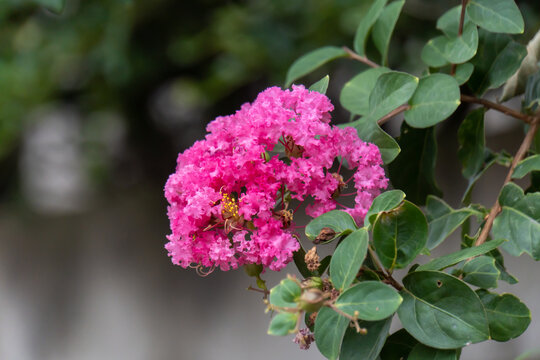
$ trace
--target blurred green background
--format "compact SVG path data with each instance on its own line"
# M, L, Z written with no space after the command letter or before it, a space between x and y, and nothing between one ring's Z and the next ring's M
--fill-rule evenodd
M163 248L168 227L162 188L179 152L204 136L204 127L216 116L230 114L268 86L283 84L288 66L301 55L323 45L350 45L358 22L372 2L368 0L275 0L271 1L165 0L68 0L60 16L41 7L38 1L0 0L0 359L176 359L253 358L250 354L257 352L259 358L321 358L316 352L300 352L289 340L266 337L267 317L257 296L244 292L250 280L240 272L215 274L203 281L192 272L171 265ZM419 54L426 40L435 35L434 21L446 10L460 3L456 0L407 0L390 47L390 67L418 74L424 70ZM303 80L308 85L330 72L331 76L329 95L336 105L335 122L348 121L348 115L337 102L342 84L365 66L348 60L340 60ZM517 38L524 43L538 30L540 22L540 1L517 1L525 17L527 33ZM465 185L455 163L442 171L441 187L451 196ZM502 127L517 138L492 132L492 140L511 149L517 142L522 129ZM440 158L455 157L455 140L441 139ZM508 344L509 354L521 354L520 345ZM495 352L489 359L508 359L508 355ZM280 344L274 353L265 353L262 348ZM442 126L455 134L455 123ZM236 316L246 316L246 323L238 322ZM236 321L234 332L226 327ZM376 51L367 52L376 60ZM278 279L282 274L268 276Z

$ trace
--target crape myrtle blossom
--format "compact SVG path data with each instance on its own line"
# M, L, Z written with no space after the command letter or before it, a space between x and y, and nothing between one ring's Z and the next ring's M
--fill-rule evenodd
M311 203L306 209L307 214L314 217L337 208L337 200L345 188L356 187L355 198L355 208L344 209L358 221L363 219L372 201L387 185L388 180L385 176L379 151L375 145L360 141L354 128L342 129L329 124L333 106L325 95L306 89L302 86L293 86L292 90L285 90L275 87L263 91L252 104L245 104L234 115L219 117L208 125L206 137L178 156L176 171L169 178L165 187L165 195L169 203L168 212L172 232L166 245L173 262L183 267L234 269L245 264L260 264L272 270L280 270L292 259L292 255L300 246L294 233L293 210L289 209L289 203L312 199ZM352 181L345 181L339 173L343 164L354 170ZM330 168L339 163L337 171L331 173Z

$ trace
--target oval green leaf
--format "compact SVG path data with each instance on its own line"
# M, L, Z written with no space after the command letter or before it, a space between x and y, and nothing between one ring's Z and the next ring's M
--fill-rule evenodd
M511 36L504 34L495 34L484 30L480 32L480 39L478 49L478 55L473 58L471 62L474 66L474 71L469 80L468 85L473 92L480 97L483 94L489 89L497 88L505 83L519 68L527 53L526 47L512 40Z
M365 115L369 113L369 97L374 87L379 76L390 71L390 69L383 67L378 67L366 70L355 76L343 86L340 96L340 101L343 107L354 114Z
M408 101L414 93L418 85L419 79L416 77L406 73L393 71L380 75L377 80L369 99L370 117L374 118L377 120Z
M403 303L398 310L398 315L405 329L419 341L428 346L440 349L454 349L489 339L489 331L487 318L484 308L477 295L463 282L454 277L442 272L427 271L409 273L403 280L404 288L401 292L403 299Z
M459 349L448 350L438 349L432 348L422 344L417 344L412 350L409 355L407 359L410 360L459 360Z
M485 143L484 120L485 108L479 108L469 113L460 126L458 130L458 140L459 146L458 153L458 157L462 165L462 173L465 178L471 178L480 172L484 163L485 155Z
M367 37L372 27L377 20L381 14L387 1L388 0L375 0L370 8L366 13L359 24L357 28L354 40L354 50L360 55L365 55L365 45Z
M521 302L518 298L511 294L504 294L500 295L481 289L476 292L485 307L489 323L490 334L492 339L498 341L507 341L521 335L529 326L531 319L531 315L530 311L525 304Z
M437 144L434 127L423 129L418 129L410 127L406 122L402 122L401 133L398 139L398 143L403 150L396 159L389 167L389 173L391 181L394 187L402 190L406 193L409 200L419 205L424 205L426 201L426 197L430 194L441 196L442 194L435 180L435 168L437 156Z
M460 64L456 67L456 71L454 75L455 78L459 85L462 85L467 82L472 74L474 69L474 65L468 62L466 63Z
M391 316L388 318L377 322L359 321L360 327L367 330L367 334L356 333L356 329L349 327L346 332L343 341L340 354L340 360L355 360L359 359L366 360L376 360L386 340L392 320Z
M269 299L271 304L274 306L285 308L297 308L296 300L300 297L302 291L300 287L296 282L289 279L283 279L281 282L270 290L270 295Z
M357 313L359 319L370 321L375 321L384 319L395 313L403 300L396 290L381 282L375 281L365 281L355 285L341 294L336 301L335 306L344 312L352 316Z
M505 242L505 240L501 239L494 240L488 241L481 245L474 247L463 249L454 253L447 255L434 259L427 263L418 267L417 270L418 271L442 270L446 268L456 264L469 258L485 254L495 249L499 246Z
M381 360L396 360L407 359L407 357L410 352L418 342L415 338L410 335L405 329L400 329L389 336L381 352L380 356Z
M313 84L309 87L309 90L314 91L316 91L322 94L326 94L327 88L328 90L329 80L329 75L327 75L321 79Z
M424 62L430 66L435 67L440 67L449 63L461 64L467 61L474 57L477 51L478 45L478 31L476 27L473 23L467 23L464 27L462 36L457 36L450 37L443 35L434 38L428 41L422 51L421 57Z
M526 158L518 163L512 175L512 179L520 179L529 173L533 171L540 171L540 155L535 155Z
M391 210L395 208L401 204L405 197L405 193L400 190L390 190L381 194L374 199L368 212L365 217L364 222L364 226L366 227L373 223L375 219L377 214L381 212L386 212Z
M500 277L500 273L495 264L495 260L493 257L485 256L480 256L465 263L462 269L463 275L463 281L478 287L486 289L491 288L497 288L497 281Z
M357 229L354 219L346 212L339 210L334 210L323 214L312 220L308 224L305 229L305 234L310 240L314 240L318 236L322 229L327 227L332 229L336 232L336 236L345 235Z
M267 332L269 335L280 336L284 336L294 332L297 324L298 320L299 313L294 313L282 312L284 313L279 313L272 318L269 328Z
M439 73L430 75L420 79L417 89L409 102L410 108L404 113L405 121L410 125L417 128L424 128L432 126L444 120L454 112L460 103L460 90L456 79L449 75Z
M330 261L330 268L331 280L335 288L342 291L348 287L354 280L363 262L367 252L369 236L365 228L361 228L353 232L344 239L337 247Z
M409 264L422 250L426 244L428 231L426 218L419 208L413 204L405 200L399 207L388 212L384 212L379 214L373 226L373 241L376 252L384 267L388 269L398 268L402 268Z
M441 199L431 195L427 197L426 208L426 213L429 227L428 238L426 246L430 250L436 247L441 243L463 223L467 218L478 213L474 210L467 208L456 210L453 209Z
M373 28L372 37L375 45L381 54L382 58L382 64L388 65L388 50L391 37L405 1L401 0L399 1L394 1L383 9Z
M332 46L326 46L307 53L295 61L288 70L285 83L285 88L289 87L294 81L310 73L326 63L341 57L347 56L347 52L341 48Z
M349 325L350 320L327 307L324 307L319 310L315 321L314 334L315 340L317 347L322 354L330 360L335 360L338 358L343 338L346 331Z
M516 34L524 32L524 23L523 18L519 9L513 0L470 0L467 8L467 12L471 20L479 26L491 32Z

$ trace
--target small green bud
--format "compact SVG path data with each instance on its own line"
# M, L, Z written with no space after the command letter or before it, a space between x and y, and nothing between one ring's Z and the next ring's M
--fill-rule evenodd
M315 312L319 310L323 306L326 299L323 292L321 290L314 288L308 289L304 291L300 297L297 302L299 307L303 310L307 312Z
M244 264L244 269L248 276L254 277L258 277L262 272L263 268L263 266L259 264L246 264L245 266Z

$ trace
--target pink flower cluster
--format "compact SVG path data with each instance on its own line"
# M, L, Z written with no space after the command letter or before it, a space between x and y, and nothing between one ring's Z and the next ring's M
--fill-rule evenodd
M292 253L300 248L294 232L293 212L289 207L290 203L312 199L312 203L306 208L306 213L314 217L336 208L337 200L347 185L339 173L343 163L355 171L352 177L356 188L354 208L345 210L357 220L362 220L374 199L387 184L379 151L375 145L360 141L354 128L343 129L329 125L332 105L326 96L294 85L292 90L283 90L277 87L270 88L259 94L253 104L244 104L236 114L217 118L207 126L209 135L178 156L176 172L169 177L165 187L165 195L169 203L168 211L172 233L166 246L173 262L185 268L189 266L228 269L247 264L260 264L273 270L281 270L292 258ZM329 172L333 166L338 166L337 172Z

